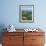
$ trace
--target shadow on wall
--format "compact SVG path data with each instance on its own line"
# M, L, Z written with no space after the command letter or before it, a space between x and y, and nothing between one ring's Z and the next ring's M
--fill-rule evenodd
M1 34L7 30L4 31L3 29L6 28L4 24L0 24L0 43L2 43L2 38L3 34Z

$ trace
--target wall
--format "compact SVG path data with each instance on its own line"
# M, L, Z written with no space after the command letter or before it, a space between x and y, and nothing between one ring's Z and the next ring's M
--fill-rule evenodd
M1 9L0 22L0 26L2 24L6 26L10 24L12 24L17 28L27 28L31 27L29 28L34 27L40 27L38 26L45 27L46 29L46 22L43 20L46 20L46 7L45 3L46 5L46 1L41 0L43 1L39 0L1 0ZM34 22L32 23L20 23L19 20L19 5L34 5Z

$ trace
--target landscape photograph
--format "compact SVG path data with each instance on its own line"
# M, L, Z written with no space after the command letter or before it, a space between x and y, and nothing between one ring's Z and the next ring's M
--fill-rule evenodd
M20 5L20 22L33 22L33 12L34 8L33 10L33 5Z

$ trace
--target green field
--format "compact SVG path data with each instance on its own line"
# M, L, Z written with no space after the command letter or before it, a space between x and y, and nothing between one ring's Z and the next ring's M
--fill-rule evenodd
M27 10L23 10L22 13L22 20L32 20L32 11Z

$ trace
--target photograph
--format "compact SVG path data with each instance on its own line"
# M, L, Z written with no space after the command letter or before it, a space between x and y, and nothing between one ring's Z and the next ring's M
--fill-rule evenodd
M33 22L34 20L33 16L34 18L34 5L20 5L19 8L19 21L21 22L25 22L23 23L27 22L28 23L29 22Z

